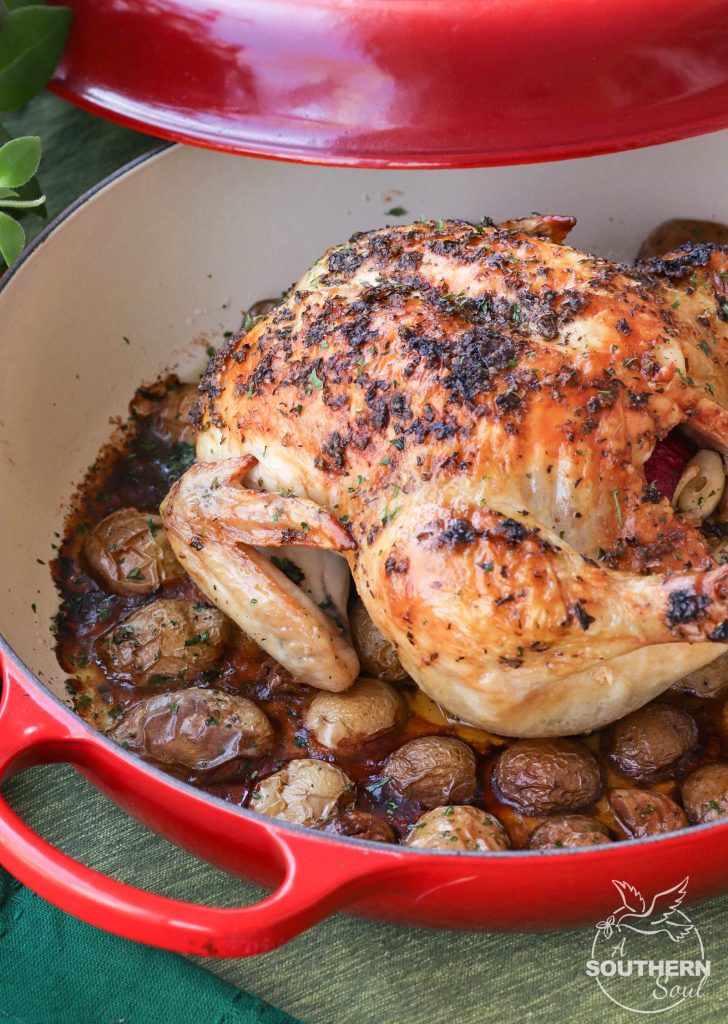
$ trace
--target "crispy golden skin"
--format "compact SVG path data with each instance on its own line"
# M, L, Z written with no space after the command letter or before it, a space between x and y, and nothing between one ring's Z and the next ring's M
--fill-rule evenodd
M643 468L657 441L678 425L701 444L728 455L728 256L717 246L695 245L630 269L560 244L572 221L562 217L533 217L498 227L454 221L421 223L360 234L324 255L274 311L239 335L213 360L202 386L198 458L209 463L238 458L238 476L210 491L211 466L195 466L167 497L162 512L175 551L213 601L224 578L230 600L220 605L251 633L250 564L230 591L231 560L252 557L272 588L291 583L259 550L274 545L322 545L345 556L373 623L392 641L407 672L441 705L470 722L502 734L546 737L590 730L624 715L721 653L728 638L728 566L715 566L703 535L646 486ZM295 639L279 624L259 641L295 673L300 660L314 685L343 690L357 675L343 632L292 584L285 599L304 608ZM228 523L235 501L257 508L265 528L237 538ZM321 660L318 671L303 641L304 629L313 629ZM294 502L304 500L322 511L307 526ZM279 498L254 498L260 489Z

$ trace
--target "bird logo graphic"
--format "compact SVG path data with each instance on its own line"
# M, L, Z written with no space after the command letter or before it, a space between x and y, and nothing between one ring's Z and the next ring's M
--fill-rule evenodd
M682 942L695 927L682 914L678 917L673 916L680 907L686 895L689 878L686 877L676 885L653 896L652 901L648 904L638 889L627 882L611 879L621 898L621 905L607 918L597 924L597 931L601 933L605 939L610 939L614 933L626 930L652 936L664 933L675 943Z
M689 876L678 883L647 898L632 883L611 879L621 901L616 909L596 925L590 956L586 963L586 975L595 979L602 993L615 1005L625 1010L643 1014L660 1014L703 995L711 973L711 961L707 957L699 930L682 908L687 895Z

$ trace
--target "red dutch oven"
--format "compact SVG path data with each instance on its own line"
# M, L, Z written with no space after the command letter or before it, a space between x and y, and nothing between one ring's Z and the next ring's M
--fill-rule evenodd
M608 0L197 0L53 0L71 7L74 15L66 54L57 74L55 88L61 96L122 123L171 139L229 151L301 161L372 167L465 167L549 160L632 148L715 130L728 124L728 38L723 0Z
M691 214L708 218L720 211L728 138L720 134L653 150L543 166L446 172L345 170L251 161L179 146L142 159L85 196L59 219L0 283L0 493L4 498L0 530L0 663L3 683L0 707L0 779L38 763L68 762L148 827L233 874L273 887L273 894L252 907L218 909L171 900L110 880L60 852L29 828L4 800L0 800L0 862L24 883L70 913L126 937L186 953L238 957L273 949L340 908L383 920L462 929L545 929L595 923L613 908L613 877L652 892L670 888L690 870L690 899L706 898L728 888L728 822L702 826L657 838L574 851L462 854L431 852L328 836L258 815L196 791L125 752L77 718L69 708L47 623L58 605L47 564L73 487L109 435L109 417L122 416L137 384L170 368L189 378L202 369L206 347L239 324L241 308L288 285L329 244L386 221L386 207L395 200L413 216L507 217L536 206L579 215L576 242L625 259L654 224L675 212L676 195L691 196ZM669 185L656 186L666 162L672 170Z

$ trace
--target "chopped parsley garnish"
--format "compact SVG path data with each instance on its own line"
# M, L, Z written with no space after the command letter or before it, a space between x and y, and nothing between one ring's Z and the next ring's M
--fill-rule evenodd
M172 456L169 460L169 468L172 473L180 476L188 469L192 466L195 460L195 450L194 446L185 442L179 442L174 445Z
M612 495L616 509L617 513L618 522L620 529L623 527L623 521L622 512L619 499L619 494L617 489L612 490Z
M185 639L184 644L185 647L191 647L209 643L209 631L205 631L200 633L199 633Z

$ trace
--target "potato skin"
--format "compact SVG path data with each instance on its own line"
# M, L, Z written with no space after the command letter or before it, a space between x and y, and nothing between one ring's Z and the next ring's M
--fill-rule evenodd
M452 806L434 808L425 813L413 826L402 844L415 848L464 852L504 851L510 847L510 840L504 827L494 815L472 806L456 806Z
M337 812L348 807L354 802L356 790L354 784L340 768L327 762L308 758L289 761L281 770L260 781L251 795L250 808L260 813L287 821L312 827L318 827Z
M317 743L328 750L352 750L362 744L370 742L391 731L405 720L406 710L402 696L381 680L360 678L350 689L340 693L318 692L313 698L303 715L304 724Z
M207 771L234 760L262 756L272 748L273 729L265 713L253 702L246 698L208 689L192 687L186 689L145 698L125 712L109 734L117 743L147 759L169 766L198 771Z
M671 689L699 697L711 698L716 696L728 688L728 653L724 653L702 668L686 676L674 683Z
M715 763L703 766L692 773L684 780L682 787L682 800L689 820L694 824L702 824L716 820L728 814L728 763Z
M553 814L580 809L594 803L602 791L602 778L598 763L591 752L583 745L568 739L548 740L520 740L507 747L496 762L492 776L494 789L504 802L524 811L535 814Z
M687 827L688 822L684 812L675 801L661 793L633 788L613 789L608 795L609 804L619 824L631 838L640 838L657 835Z
M138 419L151 417L152 429L161 439L169 444L179 444L194 445L196 440L196 430L190 417L200 395L197 384L187 384L180 382L175 374L171 374L166 378L151 385L141 387L137 392L131 406L132 414Z
M728 245L728 226L718 222L683 218L675 218L663 222L648 235L639 249L638 260L646 260L672 251L688 243L712 243L720 245Z
M122 623L101 637L96 645L96 655L110 676L139 685L179 681L190 681L214 666L231 634L234 625L216 608L195 605L187 601L172 599L159 599L141 608Z
M364 605L360 600L356 600L349 610L349 621L353 643L359 657L362 673L389 682L405 681L408 677L400 663L393 645L377 628L372 621Z
M247 313L248 317L254 320L259 317L266 316L276 308L280 304L281 300L280 298L269 298L261 299L252 304Z
M672 774L678 762L697 745L698 731L695 721L688 712L665 704L650 704L636 711L615 723L609 733L606 750L622 775L641 781L651 779L657 780L668 777Z
M183 572L166 537L160 517L130 507L116 510L99 521L84 538L83 559L89 572L105 591L123 596L144 596L157 590L163 581L181 577Z
M473 798L476 787L476 761L472 749L457 738L445 736L428 736L412 739L389 755L384 766L384 773L388 780L388 786L401 796L417 802L423 807L431 809L451 803L460 803Z
M373 814L355 809L342 812L333 816L324 823L322 830L330 834L355 838L368 841L392 843L396 842L394 831L385 821Z
M174 444L181 444L194 445L196 440L196 432L191 419L191 415L199 397L197 385L183 385L178 388L170 391L162 402L155 415L154 423L156 432L167 441Z
M586 847L606 843L612 841L608 828L597 819L583 815L570 815L551 819L538 826L531 835L528 842L528 848L548 850L553 849Z

